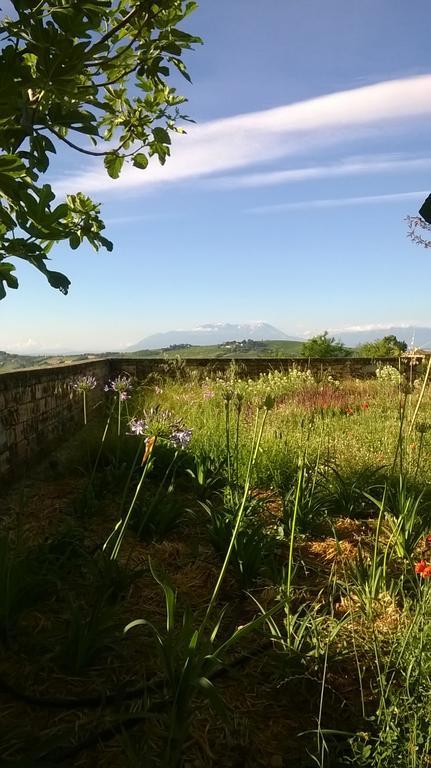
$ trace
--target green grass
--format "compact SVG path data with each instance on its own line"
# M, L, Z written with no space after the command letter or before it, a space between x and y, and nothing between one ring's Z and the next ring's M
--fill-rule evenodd
M162 766L205 765L229 768L240 753L250 765L287 765L297 768L387 768L428 768L431 751L431 565L431 484L431 390L427 385L415 425L413 420L420 389L387 379L339 382L294 370L289 373L270 372L254 380L240 379L232 366L224 377L191 370L176 378L151 375L124 405L120 440L114 418L102 446L99 411L90 413L88 426L57 454L57 468L40 469L19 499L16 528L7 506L1 529L5 564L0 597L8 609L3 618L3 676L26 695L27 719L22 718L22 699L10 693L2 715L5 727L2 748L12 763L67 765L73 749L82 764L104 765L108 748L112 766ZM31 700L35 692L46 704L50 696L62 700L61 716L53 724L50 709ZM191 443L182 450L170 438L184 428L192 429ZM49 590L29 589L35 578L27 563L49 583ZM144 435L134 436L127 422L132 416L145 422ZM82 717L89 696L105 706ZM111 724L118 726L117 739L108 736ZM28 726L37 717L38 735Z
M133 353L125 353L125 356L149 358L172 358L179 357L185 359L207 358L221 359L226 358L241 359L291 357L300 357L302 346L302 342L298 341L281 341L269 341L255 342L256 346L244 351L240 347L238 343L228 346L223 344L219 345L197 346L198 345L184 346L180 345L174 349L141 350Z

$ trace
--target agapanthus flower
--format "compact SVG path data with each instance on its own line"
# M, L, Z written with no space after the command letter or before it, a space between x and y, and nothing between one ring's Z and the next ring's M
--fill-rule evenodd
M79 392L87 392L95 388L97 384L97 381L95 377L91 375L83 375L76 378L72 385L73 389Z
M148 427L146 423L143 419L138 419L134 418L129 422L130 434L140 435L144 435Z
M189 444L192 436L192 429L176 429L171 433L170 438L171 442L177 447L181 447L182 449L186 448Z
M129 393L132 388L132 384L131 377L126 375L122 375L124 376L119 376L114 379L109 381L105 387L105 391L113 391L119 394L121 400L129 398Z

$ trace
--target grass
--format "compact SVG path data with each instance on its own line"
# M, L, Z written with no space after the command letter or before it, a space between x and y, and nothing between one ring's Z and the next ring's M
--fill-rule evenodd
M90 410L87 424L53 460L34 469L23 485L11 490L5 504L1 532L1 637L0 685L3 689L1 750L5 766L208 766L274 766L334 768L340 766L425 768L430 765L431 583L426 570L431 559L430 516L431 392L426 385L415 426L411 427L421 390L387 375L378 380L337 382L300 373L270 373L252 381L242 380L232 368L223 379L185 371L172 378L150 378L136 387L126 411L140 422L143 434L132 434L125 408L110 423L107 430ZM191 428L192 441L178 441Z

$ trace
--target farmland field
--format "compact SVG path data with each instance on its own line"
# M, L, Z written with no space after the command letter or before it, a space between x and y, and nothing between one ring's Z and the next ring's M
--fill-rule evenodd
M340 382L293 369L290 373L270 372L253 381L239 378L234 367L223 377L179 369L177 377L152 377L139 384L122 375L108 384L104 400L94 409L83 408L86 424L66 443L9 491L4 508L0 541L1 751L5 766L127 766L185 766L302 768L339 766L424 768L431 764L431 621L431 396L423 373L414 381L403 380L396 369L385 366L374 380ZM76 396L84 401L94 382L89 376L75 383Z

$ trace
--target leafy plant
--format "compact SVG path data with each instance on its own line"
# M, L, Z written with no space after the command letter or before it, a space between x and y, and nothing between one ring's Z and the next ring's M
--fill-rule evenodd
M149 498L136 504L130 522L130 526L141 538L162 539L179 525L185 513L185 507L175 490L175 486L172 482L167 489L159 486L155 493Z
M213 456L208 453L201 453L194 456L194 466L186 468L186 472L192 480L193 489L198 500L208 499L214 494L220 491L224 484L223 478L221 472L221 463L215 460Z
M298 490L297 481L282 493L282 526L284 537L291 533L294 510L296 504L296 528L299 533L310 533L318 527L327 514L328 500L321 488L321 479L318 469L318 462L314 467L308 464L304 466L301 476L301 482Z
M177 595L169 583L156 575L150 564L153 576L164 592L166 616L165 630L145 619L138 619L125 626L124 633L139 627L148 630L156 641L164 673L165 695L168 699L168 722L164 753L161 758L162 764L174 768L182 764L182 753L184 744L188 735L192 716L198 701L206 701L219 717L226 721L228 711L211 679L214 672L224 665L227 651L244 636L261 625L267 618L280 609L277 604L270 612L266 612L243 627L237 629L220 644L216 643L223 616L224 610L208 633L207 628L209 617L208 610L201 624L196 627L192 613L186 609L183 613L180 624L177 619ZM216 586L212 596L217 595Z
M65 636L60 643L56 658L64 668L73 673L78 673L93 662L97 655L109 648L116 647L115 642L119 637L118 631L119 627L119 622L116 610L109 602L110 591L97 598L94 604L89 610L70 601L69 619Z
M321 503L330 515L347 517L358 519L369 517L375 509L375 505L370 496L382 496L386 480L381 467L365 466L358 469L350 469L343 472L334 465L329 464L327 473L321 478L319 494Z
M244 521L237 534L232 552L231 564L235 569L241 588L248 588L270 564L274 555L275 539L267 534L264 523L256 516L259 511L259 504L251 502L249 507L244 510ZM235 511L221 507L213 506L209 503L201 503L208 515L208 529L210 541L215 550L220 556L224 557L227 551L232 538L236 517Z
M389 485L386 496L385 513L385 519L390 535L390 541L399 557L410 561L420 540L428 533L431 527L431 500L426 498L424 488L420 493L411 488L405 476L400 475L396 486Z
M101 208L82 193L66 196L66 200L54 207L55 195L49 184L40 185L40 177L48 171L52 156L62 144L82 155L102 158L110 178L118 178L125 162L129 157L136 169L145 169L153 155L163 164L170 153L171 133L184 131L177 123L183 117L178 106L185 101L168 82L171 67L190 80L182 55L200 39L178 28L178 24L197 6L192 0L166 0L156 7L137 0L115 3L108 0L97 2L27 2L12 0L13 17L3 17L1 22L0 79L0 299L6 296L5 285L16 289L18 284L12 259L23 259L43 273L53 287L67 294L70 282L64 275L47 268L48 255L54 243L66 240L74 250L86 239L96 250L102 246L112 251L112 243L102 235L104 225L99 215ZM81 144L82 136L90 138L93 148Z

